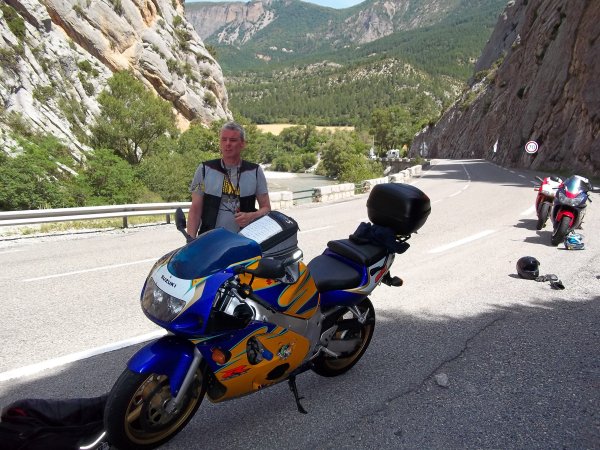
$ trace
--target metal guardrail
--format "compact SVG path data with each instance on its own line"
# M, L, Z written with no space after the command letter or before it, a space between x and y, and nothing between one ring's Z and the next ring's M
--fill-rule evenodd
M0 227L5 226L33 225L38 224L59 222L122 217L123 221L123 228L128 228L128 217L139 216L165 215L166 223L170 223L170 215L174 213L177 208L182 208L185 212L189 211L192 202L158 203L115 205L102 206L32 210L18 211L0 211ZM315 188L293 192L294 205L310 199L315 200ZM355 184L355 194L365 193L366 189L366 181Z
M294 204L304 203L308 203L308 198L312 202L315 196L315 190L316 189L312 188L307 190L295 191L293 193L293 200Z
M180 207L187 212L192 202L181 202L179 203L158 203L114 205L91 207L65 208L0 212L0 226L9 226L39 224L66 221L87 220L119 217L123 217L123 227L127 229L128 223L128 217L137 216L166 215L166 223L170 223L170 215L174 213L176 209Z

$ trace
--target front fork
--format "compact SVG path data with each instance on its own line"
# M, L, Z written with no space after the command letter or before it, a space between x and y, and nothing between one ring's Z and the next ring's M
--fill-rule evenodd
M202 353L195 347L192 361L175 398L171 398L165 407L166 411L170 414L172 414L179 409L193 381L202 360Z
M132 372L148 374L154 373L165 375L169 378L169 382L172 399L166 406L168 411L172 412L179 408L194 379L196 373L203 359L202 353L198 347L188 340L170 335L167 335L145 346L132 356L127 365Z

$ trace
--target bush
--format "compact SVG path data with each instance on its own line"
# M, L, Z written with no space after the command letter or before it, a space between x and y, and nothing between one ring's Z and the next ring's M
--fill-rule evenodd
M3 2L0 7L10 31L16 36L19 41L25 40L26 36L26 29L25 24L23 18L19 15L15 9L8 5Z
M72 176L69 172L63 171L57 163L67 163L71 159L67 149L55 138L46 136L36 136L31 140L19 139L19 143L24 150L22 154L15 157L5 158L0 167L0 210L22 210L79 206L71 190Z
M86 200L86 205L126 204L131 203L136 203L145 192L143 185L136 177L135 170L124 160L109 149L97 149L88 160L88 167L82 175L82 183L89 187L89 196Z

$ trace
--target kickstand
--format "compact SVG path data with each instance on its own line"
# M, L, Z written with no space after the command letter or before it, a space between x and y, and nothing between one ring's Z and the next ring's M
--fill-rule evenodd
M307 414L307 412L303 407L300 402L300 400L304 397L299 397L298 391L296 383L296 378L295 376L291 376L288 380L289 387L293 394L296 402L297 408L300 413Z

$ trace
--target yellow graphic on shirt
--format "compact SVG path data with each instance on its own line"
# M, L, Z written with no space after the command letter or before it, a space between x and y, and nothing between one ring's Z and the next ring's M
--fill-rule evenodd
M222 192L224 195L239 196L240 194L240 190L239 185L235 188L228 177L225 177L223 183Z

